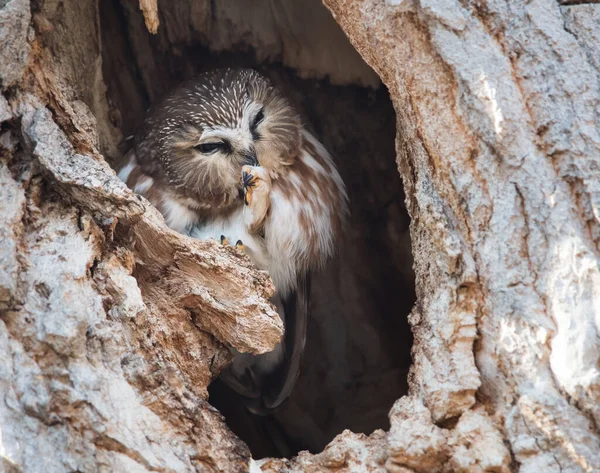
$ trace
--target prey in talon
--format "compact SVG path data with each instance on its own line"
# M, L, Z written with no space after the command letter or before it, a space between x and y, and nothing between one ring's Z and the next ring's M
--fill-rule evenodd
M237 249L243 249L257 267L268 271L276 289L272 300L285 326L285 335L272 352L255 356L236 352L234 362L220 376L240 397L250 411L257 414L266 414L277 408L292 392L300 371L310 309L310 271L322 268L333 256L338 242L343 236L342 230L348 207L345 187L332 158L320 142L304 128L296 109L266 77L253 70L232 68L205 72L174 89L161 101L152 105L143 123L135 133L133 147L126 156L119 175L133 191L142 194L156 206L172 229L199 239L214 239L226 245L235 240Z

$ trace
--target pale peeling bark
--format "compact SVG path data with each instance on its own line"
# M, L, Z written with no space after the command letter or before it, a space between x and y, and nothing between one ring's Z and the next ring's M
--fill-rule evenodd
M235 250L192 240L170 231L150 204L132 194L116 177L97 150L115 148L104 91L93 3L81 2L73 24L82 47L40 42L30 28L31 10L27 0L0 1L0 122L6 123L0 133L0 347L0 471L137 471L392 472L600 472L600 337L600 119L600 14L598 5L559 6L558 2L493 2L342 0L325 1L353 44L388 86L398 117L397 159L410 213L418 301L410 317L415 337L409 395L398 400L390 412L391 429L367 435L344 431L320 454L253 462L246 446L229 431L222 418L207 402L207 386L230 361L229 347L258 354L272 349L283 327L268 300L273 291L269 278ZM51 31L51 5L32 17L38 32ZM150 29L157 27L156 2L141 2ZM314 73L327 62L324 56L306 67ZM78 86L97 118L75 97ZM308 64L307 57L288 55L286 61ZM365 71L355 73L361 82L370 82ZM332 78L344 76L334 64ZM77 66L87 61L97 66L83 69ZM68 36L69 27L52 38Z

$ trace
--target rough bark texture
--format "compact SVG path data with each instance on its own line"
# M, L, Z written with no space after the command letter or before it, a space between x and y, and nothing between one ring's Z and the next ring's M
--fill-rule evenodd
M376 70L389 89L398 117L397 152L410 214L418 300L411 317L415 339L409 396L400 400L390 414L392 428L386 440L388 469L395 471L598 471L600 467L599 411L600 399L599 347L600 277L598 262L600 159L598 6L586 5L563 7L549 0L524 4L498 1L470 2L441 1L397 2L326 0L335 17L366 61Z
M155 2L126 2L131 11L121 24L102 23L115 29L115 43L107 44L99 25L102 13L95 2L39 2L0 0L0 222L0 359L0 471L206 471L323 472L600 472L600 62L600 6L564 5L548 0L529 2L426 0L324 0L353 45L388 87L397 118L396 153L410 215L417 301L409 317L415 339L408 395L399 399L389 413L390 429L368 435L344 431L319 454L302 453L292 459L251 460L248 448L227 427L221 415L207 403L207 386L230 360L228 346L259 354L273 347L283 328L267 299L274 290L266 274L256 271L244 256L210 242L197 242L170 231L150 204L129 192L101 156L117 157L119 137L141 114L146 103L169 86L169 70L157 59L195 41L210 43L215 51L228 50L245 40L263 60L274 58L312 78L328 74L333 83L374 84L372 73L343 47L351 59L321 46L327 27L301 34L293 21L285 29L292 39L279 41L255 31L277 31L298 5L272 10L272 17L244 14L233 0L219 13L204 2L171 1L158 17ZM102 63L103 43L118 56L119 44L131 47L140 63L132 73L129 64ZM144 90L115 106L107 98L105 83L111 83L113 100L122 101L137 79ZM145 21L159 32L152 42L135 27ZM214 23L222 20L226 25L246 25L228 36ZM129 37L121 43L116 32L125 29Z

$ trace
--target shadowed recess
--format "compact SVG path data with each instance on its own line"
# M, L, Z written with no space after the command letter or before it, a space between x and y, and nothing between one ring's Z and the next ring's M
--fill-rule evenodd
M216 380L209 389L211 403L221 411L231 429L248 444L255 459L267 456L290 456L301 450L319 451L344 429L366 433L389 428L387 414L394 401L406 393L412 336L406 319L415 298L409 230L409 218L404 205L404 195L395 160L395 114L386 90L352 47L326 9L317 0L273 2L258 0L249 13L241 0L221 2L159 2L159 34L150 35L135 2L114 0L100 3L100 13L103 47L103 68L113 125L125 136L130 135L143 118L146 107L176 84L200 71L220 66L251 66L266 75L294 102L307 126L332 153L349 192L351 217L345 237L339 244L338 258L313 279L311 296L313 309L301 374L293 394L271 417L256 417L247 412L235 393ZM113 160L119 156L114 143L105 143L104 153Z

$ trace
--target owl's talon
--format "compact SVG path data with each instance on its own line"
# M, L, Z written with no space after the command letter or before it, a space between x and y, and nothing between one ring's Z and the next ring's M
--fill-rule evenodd
M256 184L257 177L253 175L253 174L246 171L243 171L242 176L242 183L244 188L249 187L254 187Z
M243 189L244 201L245 205L250 205L252 198L252 188L255 187L258 179L258 177L253 175L253 174L243 170L242 175L242 185Z
M243 252L245 251L245 247L242 241L240 240L238 240L235 245L236 249Z
M229 245L229 242L227 238L223 235L221 235L220 238L220 244L224 246Z

